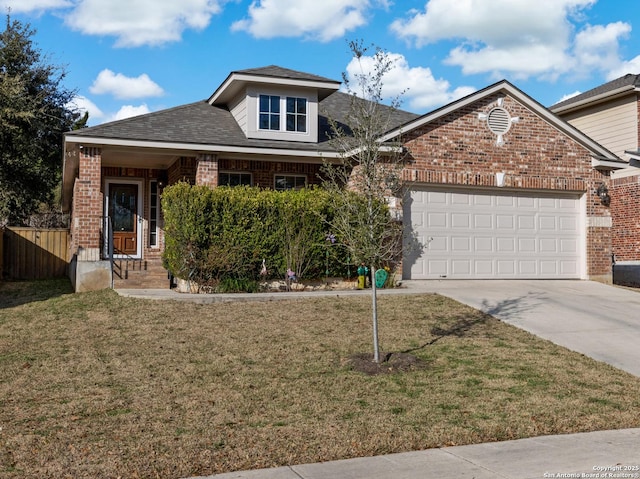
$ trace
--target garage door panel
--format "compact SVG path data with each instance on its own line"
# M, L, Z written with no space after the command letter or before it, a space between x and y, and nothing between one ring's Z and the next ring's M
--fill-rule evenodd
M515 220L512 215L508 215L496 214L495 216L497 229L502 229L513 230L515 226Z
M488 229L493 228L493 216L489 214L474 214L474 225L476 229L486 228Z
M531 209L536 208L536 201L534 198L530 197L516 197L516 201L518 208L527 208Z
M474 261L474 271L477 276L490 277L494 275L494 263L492 259L484 260L480 259Z
M472 261L470 260L455 259L451 261L452 271L452 275L461 275L468 276L472 274L471 265Z
M544 254L545 253L557 253L558 251L557 241L554 237L549 239L540 239L538 244L539 246L539 252Z
M559 241L560 247L560 251L563 253L577 253L578 251L578 243L576 240L572 239L560 239Z
M538 218L538 227L541 232L547 231L551 231L555 232L557 229L557 221L556 223L557 218L554 216L540 215Z
M558 218L558 222L559 230L564 232L568 232L571 234L577 232L578 226L577 217L562 216Z
M434 252L445 252L449 250L448 245L448 237L440 236L434 236L436 237L421 238L422 245L426 245L427 251Z
M507 252L511 253L515 252L515 238L508 238L500 237L496 239L496 252L501 253Z
M405 202L405 222L426 247L421 251L407 256L405 263L405 277L423 279L447 277L456 278L579 278L582 264L580 246L584 240L580 225L580 201L577 196L555 197L539 194L500 191L460 190L451 193L441 189L424 189L411 192L411 201Z
M451 216L451 227L454 229L469 229L470 225L471 225L469 215L468 213L452 213Z
M475 252L485 253L489 252L490 253L494 251L494 243L492 237L475 237L474 240Z
M516 260L497 260L497 272L499 276L509 276L507 277L515 276L515 272L516 270L515 266Z
M538 275L537 261L533 260L522 260L518 262L518 272L519 276L534 277Z
M447 214L441 212L437 213L433 213L429 212L426 217L427 221L425 225L430 228L443 228L447 227Z
M535 216L529 215L525 216L521 215L517 215L517 220L518 228L521 230L526 230L533 231L536 229L536 225Z

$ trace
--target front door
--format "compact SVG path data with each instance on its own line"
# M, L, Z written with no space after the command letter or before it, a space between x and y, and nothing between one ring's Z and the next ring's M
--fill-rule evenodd
M115 255L127 255L136 256L138 253L138 208L139 184L130 184L110 183L109 188L108 215L110 216L113 230L113 243Z

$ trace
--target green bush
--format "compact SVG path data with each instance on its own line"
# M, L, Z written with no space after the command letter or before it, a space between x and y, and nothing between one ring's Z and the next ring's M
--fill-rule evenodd
M185 183L178 183L165 189L161 198L165 224L165 248L163 257L164 265L174 276L219 290L237 289L236 284L250 290L258 279L284 278L288 269L294 271L298 278L319 278L326 274L337 275L344 272L347 259L346 251L327 240L327 223L332 218L330 192L313 188L280 192L249 187L219 187L214 189L204 186L191 186ZM267 275L260 275L263 259L267 269Z

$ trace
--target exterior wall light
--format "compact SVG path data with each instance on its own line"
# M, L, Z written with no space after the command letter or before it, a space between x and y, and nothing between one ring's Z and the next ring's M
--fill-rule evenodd
M610 197L609 192L607 186L603 183L601 183L598 187L596 191L597 196L600 198L601 202L604 206L609 206L610 204Z

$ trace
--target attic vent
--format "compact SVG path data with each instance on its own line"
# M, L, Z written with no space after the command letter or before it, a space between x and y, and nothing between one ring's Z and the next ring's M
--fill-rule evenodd
M505 134L509 129L511 125L512 120L509 114L505 109L500 107L492 108L487 117L487 123L489 128L494 134L499 135Z

